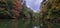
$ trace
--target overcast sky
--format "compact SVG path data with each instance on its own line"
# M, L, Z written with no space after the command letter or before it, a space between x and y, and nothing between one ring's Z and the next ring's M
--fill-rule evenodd
M26 3L27 7L31 8L35 13L37 10L39 10L40 6L40 2L41 4L42 0L26 0Z

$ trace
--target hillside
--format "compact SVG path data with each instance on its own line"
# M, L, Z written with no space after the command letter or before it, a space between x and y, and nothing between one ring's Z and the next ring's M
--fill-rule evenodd
M40 14L42 14L41 20L42 18L43 25L46 25L43 27L54 28L60 28L59 25L60 27L60 21L59 23L60 19L60 0L45 0L42 2L42 6L41 9Z

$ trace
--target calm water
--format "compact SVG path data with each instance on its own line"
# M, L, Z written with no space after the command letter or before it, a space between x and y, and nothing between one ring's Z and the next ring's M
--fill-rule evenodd
M38 26L33 26L33 28L41 28Z

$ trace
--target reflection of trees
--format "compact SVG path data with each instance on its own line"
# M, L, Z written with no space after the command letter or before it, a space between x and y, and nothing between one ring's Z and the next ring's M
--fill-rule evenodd
M14 27L17 28L17 23L19 22L17 21L20 11L19 11L21 8L19 8L21 5L20 5L20 1L19 2L17 2L17 0L16 1L15 0L0 0L0 17L2 19L4 18L4 19L13 19L11 20L12 22L11 24L12 26L11 27L14 28ZM14 1L17 3L15 4ZM16 5L13 7L13 5ZM16 11L15 9L17 9ZM12 13L14 13L13 15ZM18 7L18 6L20 6ZM12 2L13 1L13 2ZM17 4L18 3L18 4ZM18 5L18 6L17 5ZM16 7L16 8L15 7ZM19 12L19 13L18 12Z

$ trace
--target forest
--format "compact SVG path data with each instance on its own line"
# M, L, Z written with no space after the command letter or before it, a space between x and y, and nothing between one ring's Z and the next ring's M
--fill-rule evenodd
M30 7L29 9L26 5L26 1L23 2L23 0L0 0L0 28L60 28L60 0L43 0L40 7L40 11L36 12L33 11L33 9L32 11Z

